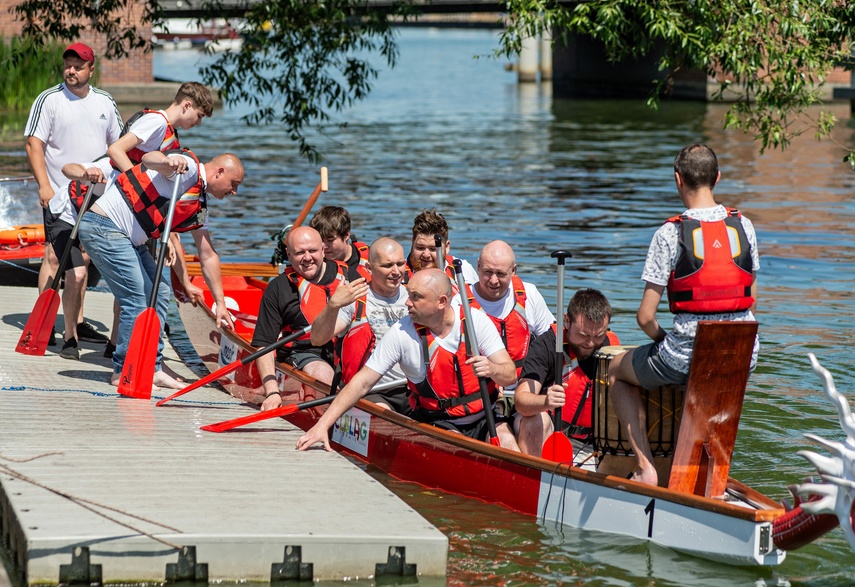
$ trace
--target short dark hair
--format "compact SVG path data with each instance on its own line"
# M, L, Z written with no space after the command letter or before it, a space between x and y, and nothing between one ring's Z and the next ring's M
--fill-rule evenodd
M581 315L592 322L599 323L606 319L611 320L612 310L610 304L604 294L598 290L589 288L579 290L573 295L568 304L567 309L567 315L572 324L576 317Z
M449 227L444 217L434 209L424 210L416 216L413 223L412 236L414 241L420 235L431 235L440 234L446 240L448 239Z
M343 238L351 232L351 220L349 214L346 209L340 206L323 206L312 218L309 225L320 233L323 240L336 237Z
M679 152L674 161L674 170L679 174L687 188L694 190L705 187L712 189L715 185L718 177L719 169L716 155L711 148L703 144L693 144L685 147Z
M195 107L201 110L206 116L211 117L213 110L213 100L209 90L206 86L198 82L185 82L179 88L173 101L174 104L179 104L186 99L191 101Z

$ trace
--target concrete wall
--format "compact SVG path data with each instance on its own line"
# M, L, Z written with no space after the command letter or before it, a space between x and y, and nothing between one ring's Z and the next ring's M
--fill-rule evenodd
M153 65L151 53L146 53L140 49L133 51L129 57L119 60L107 60L102 58L106 48L106 42L103 36L95 35L89 31L85 31L78 40L92 47L96 56L96 67L100 73L100 85L110 85L130 83L145 83L153 81ZM0 0L0 36L8 37L20 34L23 24L12 11L21 0ZM131 22L138 22L143 13L143 1L135 0L132 7L124 17L122 21ZM151 26L139 27L143 36L147 39L151 37ZM59 81L61 72L57 71L57 81Z

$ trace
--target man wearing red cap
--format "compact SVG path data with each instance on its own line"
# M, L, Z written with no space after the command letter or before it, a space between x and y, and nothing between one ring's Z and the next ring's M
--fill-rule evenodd
M43 208L46 239L45 258L39 276L39 292L44 291L58 267L58 260L51 244L61 235L71 232L72 226L59 218L62 211L52 204L53 197L68 181L62 173L63 165L84 161L94 161L105 153L108 145L120 137L122 128L120 115L113 99L109 94L88 84L93 73L95 57L91 48L81 43L73 43L63 53L63 83L43 91L33 103L25 130L26 150L31 168L39 186L39 199ZM65 342L61 355L67 358L78 358L77 340L106 343L108 339L83 320L82 304L86 285L86 264L66 270L66 285L63 291L63 307L70 312L65 314Z

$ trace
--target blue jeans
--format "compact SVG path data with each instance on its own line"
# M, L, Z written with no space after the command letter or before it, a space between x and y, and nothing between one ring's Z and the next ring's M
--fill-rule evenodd
M105 280L120 306L120 319L117 346L112 359L115 373L121 373L134 323L141 312L148 307L157 264L144 244L135 247L126 235L108 218L90 211L83 216L79 228L79 238L85 249ZM170 286L161 279L158 289L155 309L160 320L160 334L158 338L158 349L155 369L160 371L163 345L162 337L166 313L171 296Z

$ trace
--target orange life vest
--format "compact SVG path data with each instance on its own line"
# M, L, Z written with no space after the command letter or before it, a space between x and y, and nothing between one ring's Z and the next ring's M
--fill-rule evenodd
M138 164L127 171L119 174L115 181L136 219L150 238L158 238L164 229L170 201L170 197L161 195L154 185L152 177ZM201 164L196 156L190 151L185 149L178 152L190 156L197 165L197 183L179 198L176 205L171 230L175 232L188 232L204 226L207 215L207 199L201 173ZM167 156L175 152L166 152Z
M523 282L518 276L513 275L511 285L516 305L504 320L487 314L497 329L504 345L510 356L514 360L518 378L521 371L523 362L532 341L532 337L525 310L525 306L527 298ZM471 288L467 284L467 291L470 307L482 309L473 294Z
M369 247L366 243L357 241L352 243L352 247L356 249L357 255L355 259L352 254L348 267L348 280L352 281L359 278L364 278L367 282L371 282L371 274L368 268Z
M430 421L457 418L484 411L480 393L480 384L471 367L465 364L467 358L464 339L465 319L461 305L460 312L460 323L461 333L459 346L455 353L450 352L442 347L428 328L417 324L415 326L420 339L425 368L425 379L418 383L408 382L410 408L426 421ZM491 401L495 400L497 396L496 387L493 381L489 380L488 385Z
M283 272L287 279L295 285L298 292L300 304L300 310L308 324L312 324L315 319L325 306L337 287L346 281L346 265L335 261L337 272L332 282L326 285L315 284L306 279L289 266ZM284 336L296 330L290 325L285 325L282 330ZM294 342L302 342L311 339L311 333L306 333ZM285 348L291 348L294 343L288 343Z
M568 434L576 439L584 440L592 434L592 403L594 382L587 376L578 364L571 369L572 363L576 358L565 341L564 345L565 365L562 374L562 383L565 390L565 404L562 410L562 420L569 425ZM620 344L618 337L609 330L602 346ZM553 323L553 332L557 327Z
M342 375L342 383L347 384L351 379L367 361L373 351L376 341L376 336L367 318L367 299L364 295L356 301L356 307L350 327L345 335L339 341L337 347L337 355Z
M163 117L166 122L166 127L165 134L160 146L156 150L163 151L167 151L180 149L180 143L177 131L170 123L166 115L158 110L144 109L131 116L125 125L122 137L131 130L133 124L142 117L147 114L157 114ZM126 153L128 157L134 165L138 165L147 151L141 150L138 146L131 149ZM118 170L118 166L111 160L112 166Z
M679 254L675 268L669 278L667 288L670 311L674 313L695 313L702 314L740 311L749 309L755 301L750 292L753 283L752 264L749 243L740 219L739 210L728 208L727 219L710 222L700 221L681 214L666 221L675 223L679 231Z

